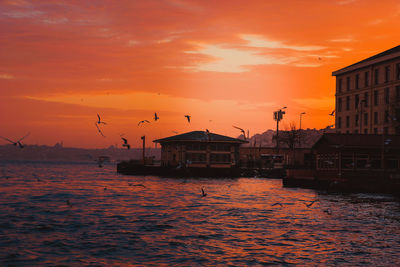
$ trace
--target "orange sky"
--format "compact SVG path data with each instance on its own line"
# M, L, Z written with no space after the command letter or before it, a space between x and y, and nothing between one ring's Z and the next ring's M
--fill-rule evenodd
M203 1L172 0L144 1L50 1L2 0L0 4L0 136L17 139L31 132L25 143L53 145L63 140L65 146L100 148L120 143L120 134L124 134L135 148L141 144L140 136L145 135L150 140L193 130L205 130L236 137L241 133L231 125L235 125L250 130L250 135L276 128L271 113L285 105L289 108L280 128L286 128L292 122L299 123L299 113L304 112L302 128L322 128L335 122L329 114L334 108L334 78L330 75L333 71L400 44L400 4L399 0L317 0ZM106 138L99 135L94 125L98 112L109 125L102 126ZM143 119L151 120L152 124L136 126ZM190 125L184 117L185 113L193 117ZM152 120L155 111L161 119L156 122Z

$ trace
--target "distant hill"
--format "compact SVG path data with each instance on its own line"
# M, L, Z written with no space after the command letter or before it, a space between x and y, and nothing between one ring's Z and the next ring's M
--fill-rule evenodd
M101 156L109 157L111 161L116 161L134 159L142 159L142 149L132 149L128 150L111 146L105 149L94 149L72 148L66 148L59 144L53 146L27 145L22 149L12 145L6 145L0 146L0 160L12 160L47 161L70 161L87 162L96 161ZM151 156L155 156L155 160L160 159L160 148L146 148L146 157Z
M323 129L307 129L297 130L298 134L301 141L301 144L297 142L295 147L299 147L308 148L312 147L315 142L325 133L331 133L335 132L335 129L329 128ZM274 130L268 130L263 133L254 135L248 139L249 143L242 146L254 146L271 147L275 147L276 143L275 139L276 131ZM290 133L290 131L279 131L279 136L282 138ZM287 145L282 142L281 147L287 147ZM243 135L241 135L237 138L243 139Z

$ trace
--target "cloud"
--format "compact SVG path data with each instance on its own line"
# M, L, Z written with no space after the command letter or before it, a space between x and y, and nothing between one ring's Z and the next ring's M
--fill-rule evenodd
M199 71L231 72L243 72L248 70L247 66L253 65L272 64L286 64L290 62L285 59L281 59L275 58L270 56L260 55L252 51L240 49L229 48L225 48L220 46L214 45L206 45L204 48L198 51L188 51L185 53L197 53L206 55L215 60L204 63L200 63L192 69Z
M248 41L247 46L252 47L266 48L277 49L286 49L298 51L315 51L324 49L327 47L321 46L309 46L289 45L285 44L279 41L274 41L266 39L259 35L241 35L241 39Z
M306 52L326 49L322 46L299 46L285 45L281 42L277 41L269 41L259 38L249 38L250 35L245 35L244 39L249 43L239 46L232 44L227 44L217 45L209 44L205 45L200 49L196 51L186 51L186 53L199 54L205 55L209 58L208 62L199 63L194 66L188 67L186 65L185 69L191 69L197 71L232 72L236 73L249 71L251 66L264 65L288 65L298 67L318 67L322 65L314 62L309 62L309 54L303 54ZM281 54L276 51L280 48L293 50L294 53ZM268 47L268 51L264 50Z
M355 40L351 37L347 37L343 38L331 39L330 42L352 42Z
M357 1L358 0L341 0L336 3L339 5L346 5L351 4Z
M45 12L34 10L27 10L23 11L15 11L3 12L2 14L9 17L17 19L24 18L33 18L38 17L44 14Z
M0 79L10 80L11 79L15 79L15 77L14 76L9 74L3 73L4 74L0 74Z

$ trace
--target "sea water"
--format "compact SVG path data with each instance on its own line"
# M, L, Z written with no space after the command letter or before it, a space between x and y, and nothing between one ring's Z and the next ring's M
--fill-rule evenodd
M127 176L116 174L116 165L106 165L100 169L96 164L9 162L0 164L0 266L200 266L263 266L267 265L288 266L400 266L400 200L394 196L375 194L331 194L307 189L283 188L280 179L254 178L220 179L206 178L164 178L148 176ZM202 195L202 187L207 196Z

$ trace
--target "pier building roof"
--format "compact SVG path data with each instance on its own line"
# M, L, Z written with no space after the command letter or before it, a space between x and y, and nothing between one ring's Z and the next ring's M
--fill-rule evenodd
M243 140L213 133L210 132L208 133L204 131L191 131L193 132L189 132L172 136L160 139L154 140L153 142L161 143L172 142L218 142L239 143L248 143L248 141Z

